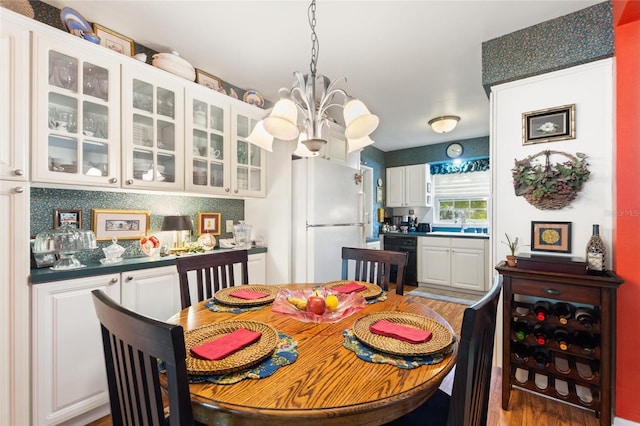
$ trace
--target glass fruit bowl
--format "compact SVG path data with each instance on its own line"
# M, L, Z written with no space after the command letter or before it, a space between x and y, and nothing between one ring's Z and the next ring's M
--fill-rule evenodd
M321 287L315 289L293 290L286 288L279 290L272 305L272 311L290 316L300 321L317 323L326 322L335 322L347 317L360 310L366 306L366 301L363 296L357 293L352 293L346 294ZM333 310L327 309L321 314L317 314L301 308L295 305L295 301L303 301L307 304L310 297L317 296L325 299L330 295L335 295L338 300L338 304L337 308Z
M76 258L75 254L79 252L98 249L95 234L90 230L84 230L72 227L71 225L63 225L56 229L39 233L35 238L33 252L37 254L55 253L59 259L56 262L50 269L55 270L64 270L81 268L85 266Z

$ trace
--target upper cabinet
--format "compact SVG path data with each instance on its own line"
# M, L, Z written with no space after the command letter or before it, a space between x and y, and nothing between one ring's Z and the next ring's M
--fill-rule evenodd
M134 188L180 190L184 189L184 88L181 81L165 72L134 61L129 61L123 66L122 81L123 94L122 103L123 188Z
M231 129L232 169L231 175L232 185L232 195L262 197L266 196L266 151L245 140L262 117L265 111L248 104L238 103L233 105L231 113Z
M34 34L33 81L33 130L32 181L39 182L66 183L116 187L119 181L120 127L120 64L111 57L102 55L96 47L79 38Z
M432 187L429 163L416 165L386 168L387 184L387 207L415 207L424 206L431 207L433 204Z

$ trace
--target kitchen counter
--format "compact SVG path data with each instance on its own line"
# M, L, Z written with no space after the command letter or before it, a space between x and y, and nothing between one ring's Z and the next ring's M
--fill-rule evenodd
M146 256L127 258L116 264L103 265L98 262L86 262L86 266L82 268L67 270L60 270L54 271L49 268L31 269L31 284L36 284L85 277L152 268L175 265L176 261L177 255L172 255L161 257L158 254L153 256ZM248 255L267 252L267 247L256 247L248 250ZM214 249L212 253L220 253L234 249Z
M489 234L482 233L460 232L435 231L433 232L394 232L380 233L381 236L388 235L395 235L411 237L436 237L459 238L489 239Z

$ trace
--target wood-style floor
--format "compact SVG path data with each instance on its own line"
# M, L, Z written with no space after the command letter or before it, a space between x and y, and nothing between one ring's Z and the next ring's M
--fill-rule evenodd
M492 377L487 426L537 426L541 425L550 426L598 426L599 422L593 413L570 405L561 403L538 395L516 389L511 392L509 411L501 410L501 388L502 372L500 368L494 367ZM112 426L110 415L89 424L91 426ZM449 393L452 384L451 375L443 383L442 388ZM466 306L439 302L454 306L444 308L457 309L462 313ZM412 287L405 287L405 294L413 289ZM452 324L455 330L460 324Z

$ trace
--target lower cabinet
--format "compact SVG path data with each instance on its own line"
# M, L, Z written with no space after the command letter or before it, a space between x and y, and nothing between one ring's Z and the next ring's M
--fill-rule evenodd
M32 425L53 425L73 420L70 424L85 424L109 413L108 403L109 399L99 321L95 313L91 292L99 288L115 300L120 301L120 274L112 274L34 285L32 295L33 344L32 367L32 394L33 414Z
M474 291L486 291L487 251L488 240L473 238L419 237L418 242L418 282Z
M175 265L163 267L132 271L122 273L122 298L121 303L128 308L143 315L164 321L180 311L181 307L178 275Z

